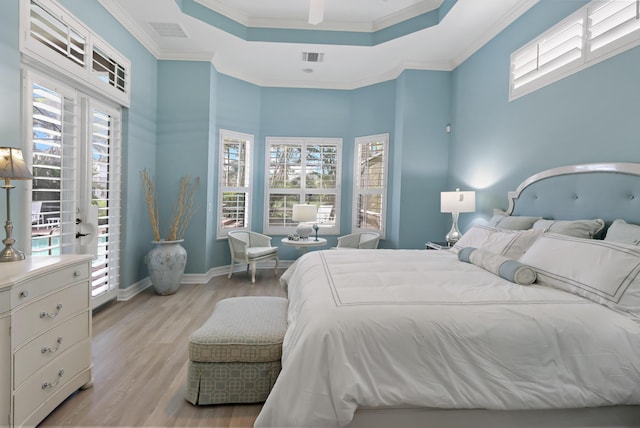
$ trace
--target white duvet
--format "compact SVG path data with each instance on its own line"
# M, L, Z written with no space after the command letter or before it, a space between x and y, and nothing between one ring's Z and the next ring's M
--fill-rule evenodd
M533 409L568 408L640 403L640 324L603 306L565 292L537 285L521 287L473 265L460 262L449 251L400 250L312 251L299 259L283 275L281 281L289 289L289 324L283 347L282 370L256 422L255 427L310 427L343 426L349 423L358 407L416 406L439 408Z

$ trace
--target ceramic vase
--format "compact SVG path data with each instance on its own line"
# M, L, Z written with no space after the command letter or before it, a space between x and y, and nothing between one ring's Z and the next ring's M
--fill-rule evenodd
M162 241L152 241L154 248L147 254L146 261L150 278L153 286L157 294L162 295L170 295L176 293L180 286L180 283L183 276L187 260L187 251L180 245L184 240L168 241L160 240Z

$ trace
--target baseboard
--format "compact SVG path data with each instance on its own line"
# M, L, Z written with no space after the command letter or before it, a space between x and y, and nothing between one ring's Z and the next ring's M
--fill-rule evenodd
M148 276L126 288L119 288L117 296L117 301L126 301L132 298L141 292L145 289L151 286L151 281Z
M225 266L211 268L208 272L202 274L185 274L182 279L181 284L205 284L215 277L224 275L228 275L230 268L229 264ZM146 277L126 288L118 290L117 301L126 301L130 299L152 285L149 277ZM293 264L294 260L280 260L278 269L282 271L286 269ZM257 269L273 269L273 261L263 263L256 265ZM233 272L244 272L246 269L245 265L235 264Z

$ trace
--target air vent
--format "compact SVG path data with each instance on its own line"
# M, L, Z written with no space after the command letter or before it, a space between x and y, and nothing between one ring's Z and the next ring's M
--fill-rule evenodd
M303 61L306 62L322 62L324 55L324 53L310 52L304 52L302 53L303 57Z
M184 38L188 37L180 25L176 23L171 23L153 22L149 24L159 35L163 37Z

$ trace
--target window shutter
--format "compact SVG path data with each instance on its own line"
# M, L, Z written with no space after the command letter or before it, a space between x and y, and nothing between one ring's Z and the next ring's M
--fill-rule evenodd
M226 237L229 230L238 229L250 229L251 176L252 168L252 151L253 135L238 133L221 129L220 132L219 185L219 203L217 237L222 238Z
M267 154L265 171L265 216L264 227L265 233L287 235L298 224L292 220L292 208L294 204L306 203L318 206L317 222L323 233L335 234L339 233L341 171L340 158L342 140L338 138L288 138L266 137Z
M20 48L26 59L33 59L66 74L83 85L97 91L124 106L130 106L130 61L119 53L54 0L21 1L21 20L23 28L28 28L28 31L21 31Z
M601 4L597 3L589 8L588 14L589 22L589 53L592 57L596 57L635 41L636 43L640 35L640 0L613 0Z
M119 253L120 245L121 181L120 144L119 137L121 133L120 115L116 112L112 113L103 108L92 108L90 114L91 192L91 204L98 207L98 249L96 258L92 261L92 298L117 291L119 284Z
M122 93L126 93L129 79L128 72L128 65L124 65L125 59L116 59L114 54L110 55L94 45L93 47L92 62L92 73L98 80L111 86Z
M30 7L30 32L32 39L36 40L60 56L79 67L84 68L86 52L86 38L68 24L59 19L43 8L37 3L31 0Z
M527 45L511 55L510 100L526 94L634 47L640 45L640 0L594 0Z
M583 46L584 16L576 16L575 18L563 23L544 34L536 40L521 49L512 55L512 88L516 90L542 77L550 74L558 70L572 65L583 60Z
M388 143L389 134L376 135L356 138L356 147L354 171L353 231L375 231L384 236L386 211L386 195Z
M40 213L41 221L32 231L32 255L54 255L74 252L75 235L76 201L75 181L78 173L78 123L79 117L77 113L78 107L75 97L63 94L36 84L32 84L32 116L33 124L32 147L32 170L34 177L32 184L32 201L41 203Z

